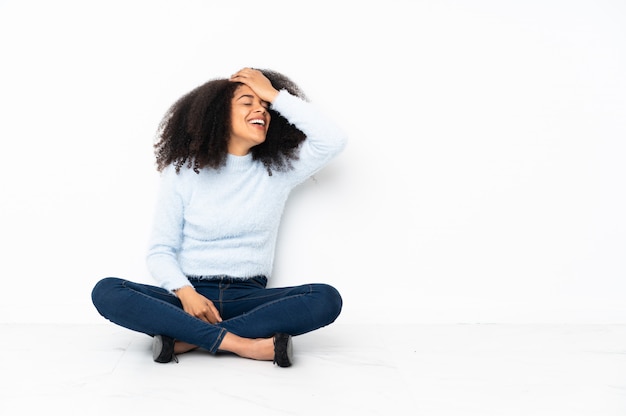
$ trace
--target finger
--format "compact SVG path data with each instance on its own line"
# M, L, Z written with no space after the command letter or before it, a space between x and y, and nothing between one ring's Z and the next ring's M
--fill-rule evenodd
M217 309L214 305L211 305L211 310L216 320L216 322L222 322L222 319Z
M198 314L197 317L202 320L209 323L214 323L213 314L211 309L209 305L205 305L202 309Z
M211 324L215 324L219 322L216 318L214 314L210 313L208 313L202 317L202 320Z
M244 76L250 72L246 69L248 68L243 68L233 74L233 76Z
M242 82L243 83L246 79L246 77L239 74L234 74L236 75L232 75L229 80L232 81Z
M230 78L231 80L236 78L245 79L253 77L259 71L255 69L251 68L244 68L233 74Z

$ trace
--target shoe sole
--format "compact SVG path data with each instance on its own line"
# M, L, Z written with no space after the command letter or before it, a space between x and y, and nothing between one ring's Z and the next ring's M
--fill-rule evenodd
M153 361L160 363L167 363L173 360L178 361L173 351L174 344L166 346L162 335L157 335L153 337L152 351L153 355ZM165 351L167 347L169 351Z
M280 367L290 367L293 363L293 352L292 337L286 334L280 334L276 336L283 337L287 337L284 353L285 352L286 357L286 361L282 361L282 357L281 355L277 361L276 355L273 362ZM275 356L276 354L276 338L274 338L275 346Z

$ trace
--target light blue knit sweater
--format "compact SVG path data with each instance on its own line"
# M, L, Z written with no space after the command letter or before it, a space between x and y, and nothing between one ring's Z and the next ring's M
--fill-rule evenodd
M293 162L294 169L286 172L274 172L270 177L262 163L253 161L251 155L241 156L228 155L226 165L219 170L206 168L197 173L182 166L179 175L171 165L163 170L147 257L148 269L159 285L171 291L190 284L186 276L204 276L225 275L244 278L260 275L271 276L278 228L287 198L294 187L303 182L325 165L345 147L346 137L342 130L312 105L281 90L272 104L273 108L306 134L307 138L300 147L299 160Z

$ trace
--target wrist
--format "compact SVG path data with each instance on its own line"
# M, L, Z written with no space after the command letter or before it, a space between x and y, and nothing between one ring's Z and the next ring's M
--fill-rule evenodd
M182 296L183 296L188 293L193 292L191 291L195 292L195 288L193 286L189 285L185 286L183 286L177 289L173 290L173 292L176 296L180 298L182 294Z
M273 103L279 93L279 91L275 89L272 90L274 91L269 92L267 96L268 98L266 101L270 103Z

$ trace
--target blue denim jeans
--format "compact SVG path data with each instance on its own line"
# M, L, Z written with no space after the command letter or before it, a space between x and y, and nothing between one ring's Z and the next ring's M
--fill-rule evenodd
M205 278L189 278L198 293L213 301L224 321L212 325L185 312L180 301L175 295L160 287L137 283L113 277L104 278L95 285L92 292L92 301L99 313L108 320L123 327L150 335L165 335L203 348L212 353L217 352L224 336L228 332L247 338L268 338L279 332L298 335L323 327L333 322L341 312L342 298L335 288L326 284L311 284L279 288L267 288L267 278L262 276L246 279L241 279L223 276Z

